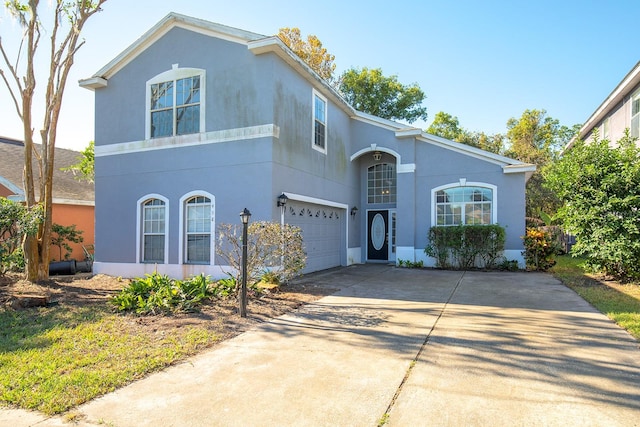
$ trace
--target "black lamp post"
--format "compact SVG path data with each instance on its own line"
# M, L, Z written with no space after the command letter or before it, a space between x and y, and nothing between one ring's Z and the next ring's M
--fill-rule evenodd
M247 316L246 312L247 300L247 251L248 229L248 224L251 214L251 212L246 208L240 213L241 221L243 225L242 244L242 281L240 297L240 314L243 318Z

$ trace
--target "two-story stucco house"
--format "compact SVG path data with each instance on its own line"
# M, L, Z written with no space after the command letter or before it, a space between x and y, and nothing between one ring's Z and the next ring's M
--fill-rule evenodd
M534 166L431 135L405 125L357 112L276 37L269 37L194 18L171 13L93 76L80 82L81 86L95 91L95 131L96 215L95 272L133 277L156 270L178 278L203 272L215 277L223 274L215 252L216 226L221 223L240 224L239 212L246 207L252 212L251 220L280 221L302 227L307 256L307 272L364 262L424 261L427 266L435 263L424 254L429 227L436 225L501 223L507 229L506 258L522 261L525 207L524 185ZM277 200L282 193L287 197L284 207Z
M638 62L614 89L611 93L592 114L581 128L576 138L589 141L594 137L594 130L598 129L599 139L607 139L614 143L622 138L626 129L629 129L632 137L640 137L640 62Z

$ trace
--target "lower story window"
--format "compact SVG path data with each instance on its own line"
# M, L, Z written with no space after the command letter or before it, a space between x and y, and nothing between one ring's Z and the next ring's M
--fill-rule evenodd
M468 225L484 225L492 223L493 213L493 190L490 188L469 186L471 187L454 187L437 191L435 195L436 199L436 225L441 226Z
M143 239L142 258L143 262L148 262L163 263L165 258L165 202L158 199L150 199L143 204Z
M211 227L212 219L211 215L212 205L210 198L203 196L196 196L186 201L186 252L185 257L186 263L199 264L209 264L211 259Z

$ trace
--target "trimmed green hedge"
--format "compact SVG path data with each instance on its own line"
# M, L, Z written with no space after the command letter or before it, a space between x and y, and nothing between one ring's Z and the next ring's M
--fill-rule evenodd
M447 268L466 269L477 267L490 269L495 268L502 257L505 245L506 233L504 228L498 225L470 225L448 226L437 226L431 227L428 234L429 244L425 249L426 255L436 258L436 266L440 268Z

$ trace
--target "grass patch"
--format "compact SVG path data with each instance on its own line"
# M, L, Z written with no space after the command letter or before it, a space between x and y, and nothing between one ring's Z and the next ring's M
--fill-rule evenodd
M557 263L550 271L567 286L573 290L598 310L605 314L617 324L626 330L638 340L640 340L640 286L636 284L621 284L611 281L601 281L590 275L586 274L580 265L583 260L566 255L557 258Z
M105 305L90 305L79 307L61 305L55 307L18 311L0 309L0 402L50 414L60 413L169 365L210 345L218 340L215 332L200 326L179 327L166 334L154 333L136 326L132 317L113 314Z

